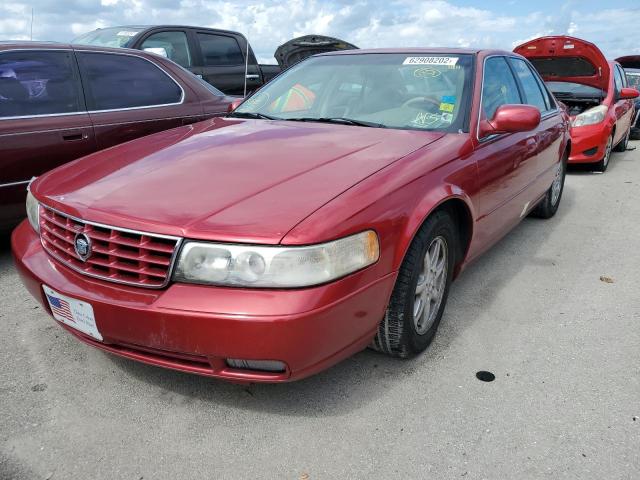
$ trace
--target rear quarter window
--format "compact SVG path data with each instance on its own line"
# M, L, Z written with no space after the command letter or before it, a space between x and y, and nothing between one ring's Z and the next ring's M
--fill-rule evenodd
M182 90L179 85L162 70L150 61L137 56L118 54L81 52L78 56L86 91L88 108L93 111L159 106L180 103L182 99Z

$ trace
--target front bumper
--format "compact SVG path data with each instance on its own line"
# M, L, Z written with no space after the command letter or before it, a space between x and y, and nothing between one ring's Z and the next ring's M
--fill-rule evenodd
M362 271L324 286L293 290L259 290L180 284L171 284L166 289L154 290L124 286L90 278L69 269L52 258L43 250L39 238L25 220L12 234L12 248L17 268L27 289L51 313L42 290L43 283L64 295L90 303L93 308L97 326L103 337L102 343L68 327L64 327L82 341L105 351L153 365L240 382L281 382L299 379L316 373L365 348L371 342L384 312L395 281L395 273L389 274L372 283L365 284ZM276 360L286 363L285 372L269 372L232 368L227 365L226 358L257 360Z
M605 154L606 144L611 131L603 122L599 124L579 127L572 127L570 131L571 139L571 153L567 163L595 163L601 161Z

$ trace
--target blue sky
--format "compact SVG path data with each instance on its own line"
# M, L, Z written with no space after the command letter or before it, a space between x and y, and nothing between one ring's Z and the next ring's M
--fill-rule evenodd
M235 0L34 0L27 2L16 0L0 0L0 39L29 39L31 8L35 11L34 39L43 40L69 41L79 34L100 27L131 24L183 24L223 28L241 31L248 36L260 60L273 63L273 54L277 46L295 36L313 33L337 36L362 47L451 46L511 49L519 43L541 35L570 34L595 42L609 58L640 52L638 25L640 18L640 0L579 1L573 0L503 0L424 0L307 0L269 1Z

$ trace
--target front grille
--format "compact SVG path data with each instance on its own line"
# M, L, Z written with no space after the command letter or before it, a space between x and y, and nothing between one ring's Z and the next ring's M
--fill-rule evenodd
M61 213L41 205L39 217L41 241L44 249L56 259L72 269L89 276L114 282L150 288L161 288L169 282L174 259L180 242L179 238L133 231L80 220ZM91 248L89 257L83 261L76 251L75 244L76 237L81 232L90 239Z

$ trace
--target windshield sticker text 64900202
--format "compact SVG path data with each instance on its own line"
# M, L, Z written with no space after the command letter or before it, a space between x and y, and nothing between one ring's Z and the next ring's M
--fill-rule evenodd
M420 57L408 57L403 61L403 65L430 65L453 66L457 64L458 57L431 56L422 56Z

